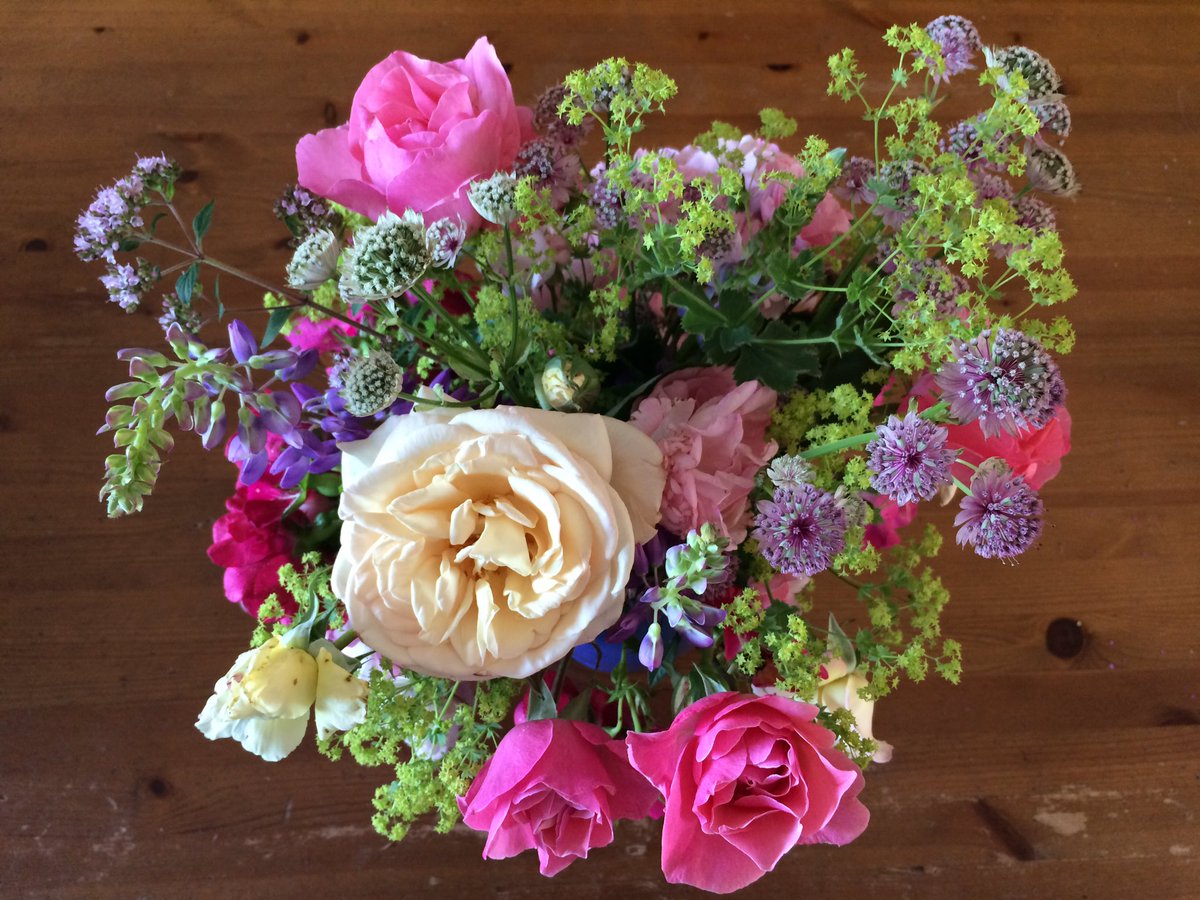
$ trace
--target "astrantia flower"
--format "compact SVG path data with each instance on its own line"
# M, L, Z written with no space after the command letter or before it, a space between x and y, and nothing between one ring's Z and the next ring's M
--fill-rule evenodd
M802 484L808 483L812 480L813 468L808 461L799 456L782 455L772 460L768 470L768 477L770 481L776 488L787 487L797 487Z
M1043 132L1049 132L1062 140L1069 136L1071 129L1072 121L1070 111L1065 101L1060 98L1034 104L1032 108L1042 126Z
M1028 102L1043 100L1059 93L1062 86L1062 80L1050 62L1039 53L1023 46L1012 46L998 49L984 48L985 58L989 67L999 67L1009 74L1020 72L1027 84L1028 89L1024 99ZM1002 78L999 86L1007 88L1007 79Z
M426 231L422 216L410 210L401 217L386 211L375 224L355 233L354 242L347 256L339 285L339 292L348 302L378 300L400 296L415 284L427 270L431 261L431 252L426 240Z
M571 190L578 183L580 170L579 157L573 153L564 153L560 145L548 138L537 138L522 146L518 152L514 164L514 173L517 178L530 177L535 187L550 192L551 201L555 208L561 208L569 199Z
M1058 366L1039 342L1021 332L1002 328L996 330L994 340L990 330L984 332L973 342L955 344L955 358L943 366L935 379L950 404L950 414L962 424L978 420L985 436L994 437L1003 429L1015 434L1022 429L1039 429L1050 421L1065 399L1066 389Z
M559 113L559 107L566 98L568 89L562 84L557 84L547 89L539 98L534 109L534 126L537 130L553 140L567 147L576 146L584 140L594 124L594 118L586 115L579 125L571 125L566 116Z
M941 486L951 483L950 468L956 455L945 447L947 434L944 429L910 411L902 419L894 415L876 429L876 438L867 445L868 467L873 472L870 482L873 489L901 504L931 499Z
M466 236L466 227L461 219L442 218L432 223L426 231L426 240L431 252L431 263L434 267L452 269L465 242Z
M1030 183L1036 189L1048 194L1060 196L1073 196L1079 192L1080 184L1070 161L1062 151L1048 146L1032 146L1027 152L1027 172Z
M973 68L972 60L975 53L981 49L981 41L978 31L971 21L956 15L946 15L935 19L925 26L925 30L938 45L945 62L945 70L941 74L931 70L935 81L947 81L949 77Z
M985 172L973 172L970 176L976 188L977 205L991 199L999 198L1009 200L1013 199L1014 191L1011 183L1005 178L997 174Z
M311 232L299 245L287 267L287 281L290 287L312 292L334 276L341 249L340 243L332 231L323 228Z
M873 160L859 156L849 157L844 166L841 181L832 188L833 194L845 200L868 204L874 201L876 195L868 188L868 181L876 176L876 167Z
M1028 486L1022 477L1014 475L1002 461L993 458L982 465L971 482L971 494L963 498L961 510L955 519L958 545L973 545L977 554L985 558L1008 559L1021 554L1037 540L1042 530L1043 503L1034 490Z
M396 399L401 387L403 374L395 360L389 355L381 351L374 351L369 356L352 357L341 376L341 393L347 411L356 416L369 416L391 405Z
M516 218L515 199L515 192L517 180L513 174L508 172L498 172L486 179L472 183L468 191L468 198L473 208L487 221L499 225L509 224Z
M760 545L760 552L775 569L785 574L811 576L829 567L834 556L844 548L847 523L845 512L832 495L807 484L777 489L771 500L760 501L757 506L756 527L752 536Z

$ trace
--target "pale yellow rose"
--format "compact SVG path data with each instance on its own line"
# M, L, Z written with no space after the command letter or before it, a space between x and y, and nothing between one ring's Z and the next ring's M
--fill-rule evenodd
M502 406L492 410L424 410L389 419L366 440L343 444L342 545L333 569L333 587L364 642L396 663L422 673L461 680L527 676L566 655L576 645L593 640L620 617L635 546L654 536L665 477L659 450L651 440L629 424L601 416Z
M292 646L278 637L273 637L259 647L241 654L227 674L217 682L195 725L210 740L234 738L247 750L269 761L278 761L294 750L303 739L314 703L318 733L323 739L335 731L348 729L364 720L367 684L339 665L326 648L319 649L315 660L308 649Z
M872 761L884 764L892 758L892 745L874 738L872 728L874 701L861 698L857 692L868 685L867 679L856 671L850 670L842 658L834 658L825 663L826 677L820 682L814 702L832 711L846 708L854 717L858 733L864 737L875 741L877 745Z

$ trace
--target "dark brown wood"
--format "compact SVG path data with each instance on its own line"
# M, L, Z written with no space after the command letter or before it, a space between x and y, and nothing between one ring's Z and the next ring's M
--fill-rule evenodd
M530 2L277 3L5 2L0 17L0 177L3 183L0 434L4 484L0 709L0 895L103 897L381 896L526 897L685 896L661 883L653 826L624 827L616 844L547 882L530 858L484 864L477 834L420 829L395 846L371 832L369 795L387 773L322 761L308 745L284 763L264 764L229 742L207 743L191 725L209 689L244 644L249 622L222 599L219 572L205 558L210 526L231 486L231 467L184 437L144 515L109 523L95 499L107 439L89 437L104 415L103 389L123 376L113 351L159 339L151 315L125 316L103 300L94 269L71 258L71 221L93 189L128 166L135 150L169 152L186 167L185 204L218 197L211 242L231 261L271 276L286 262L269 205L293 172L292 149L299 135L345 118L354 89L367 68L397 46L437 60L460 56L479 33L492 37L523 100L572 69L618 53L668 69L681 86L668 118L654 123L647 140L681 143L716 117L751 126L759 106L780 106L834 142L863 147L867 131L852 109L824 97L824 58L849 44L883 74L891 64L877 37L882 26L954 11L974 17L989 43L1025 42L1050 56L1065 76L1076 127L1067 147L1086 189L1058 213L1080 295L1070 306L1080 346L1065 362L1076 447L1046 492L1049 528L1040 550L1007 568L947 548L939 565L954 595L945 629L966 644L965 684L908 686L878 706L876 732L896 745L895 761L871 771L864 797L874 821L854 846L798 850L748 896L1170 898L1200 895L1200 644L1197 445L1200 256L1196 250L1200 197L1200 7L1190 2L901 2Z

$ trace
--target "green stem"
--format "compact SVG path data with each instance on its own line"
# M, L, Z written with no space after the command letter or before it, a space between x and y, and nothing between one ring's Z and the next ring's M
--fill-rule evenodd
M340 650L344 649L355 640L358 638L358 633L352 629L346 631L333 642L334 647Z
M802 459L810 459L869 443L875 436L875 431L852 436L812 448L799 454Z
M957 478L952 476L953 484L967 496L973 496L973 494L969 487Z
M505 223L504 228L506 258L507 262L506 283L508 289L511 324L510 346L505 358L505 371L510 370L515 363L519 333L518 301L513 280L515 268L511 229L509 225Z

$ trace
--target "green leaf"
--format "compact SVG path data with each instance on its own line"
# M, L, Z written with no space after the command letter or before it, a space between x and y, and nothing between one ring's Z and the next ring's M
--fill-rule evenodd
M200 245L210 226L213 214L214 202L210 200L196 215L193 220L193 230L197 245Z
M813 346L781 343L763 343L763 341L788 341L804 339L803 328L794 329L780 321L769 322L760 337L743 349L734 370L734 374L739 383L750 380L757 380L778 391L789 391L801 375L813 375L819 373L820 369L818 353Z
M288 321L293 311L291 307L280 307L272 310L268 318L260 346L264 348L270 345L279 334Z
M176 281L175 292L183 304L190 305L199 274L199 263L195 262L184 271Z
M557 707L548 687L540 677L535 685L531 686L527 716L528 721L556 718L558 714Z
M834 651L835 656L839 657L847 663L848 669L853 670L857 664L857 658L853 644L838 623L834 615L830 612L829 621L829 632L827 640L827 646Z
M707 672L698 664L689 672L688 678L692 703L716 693L721 693L729 690L728 686L724 684L716 674Z
M861 330L857 328L854 331L854 343L869 358L875 363L879 365L885 365L887 364L883 357L878 353L878 349L867 342L866 338Z
M161 212L154 216L154 217L149 224L147 231L151 236L155 235L157 226L160 220L168 215L166 212Z

